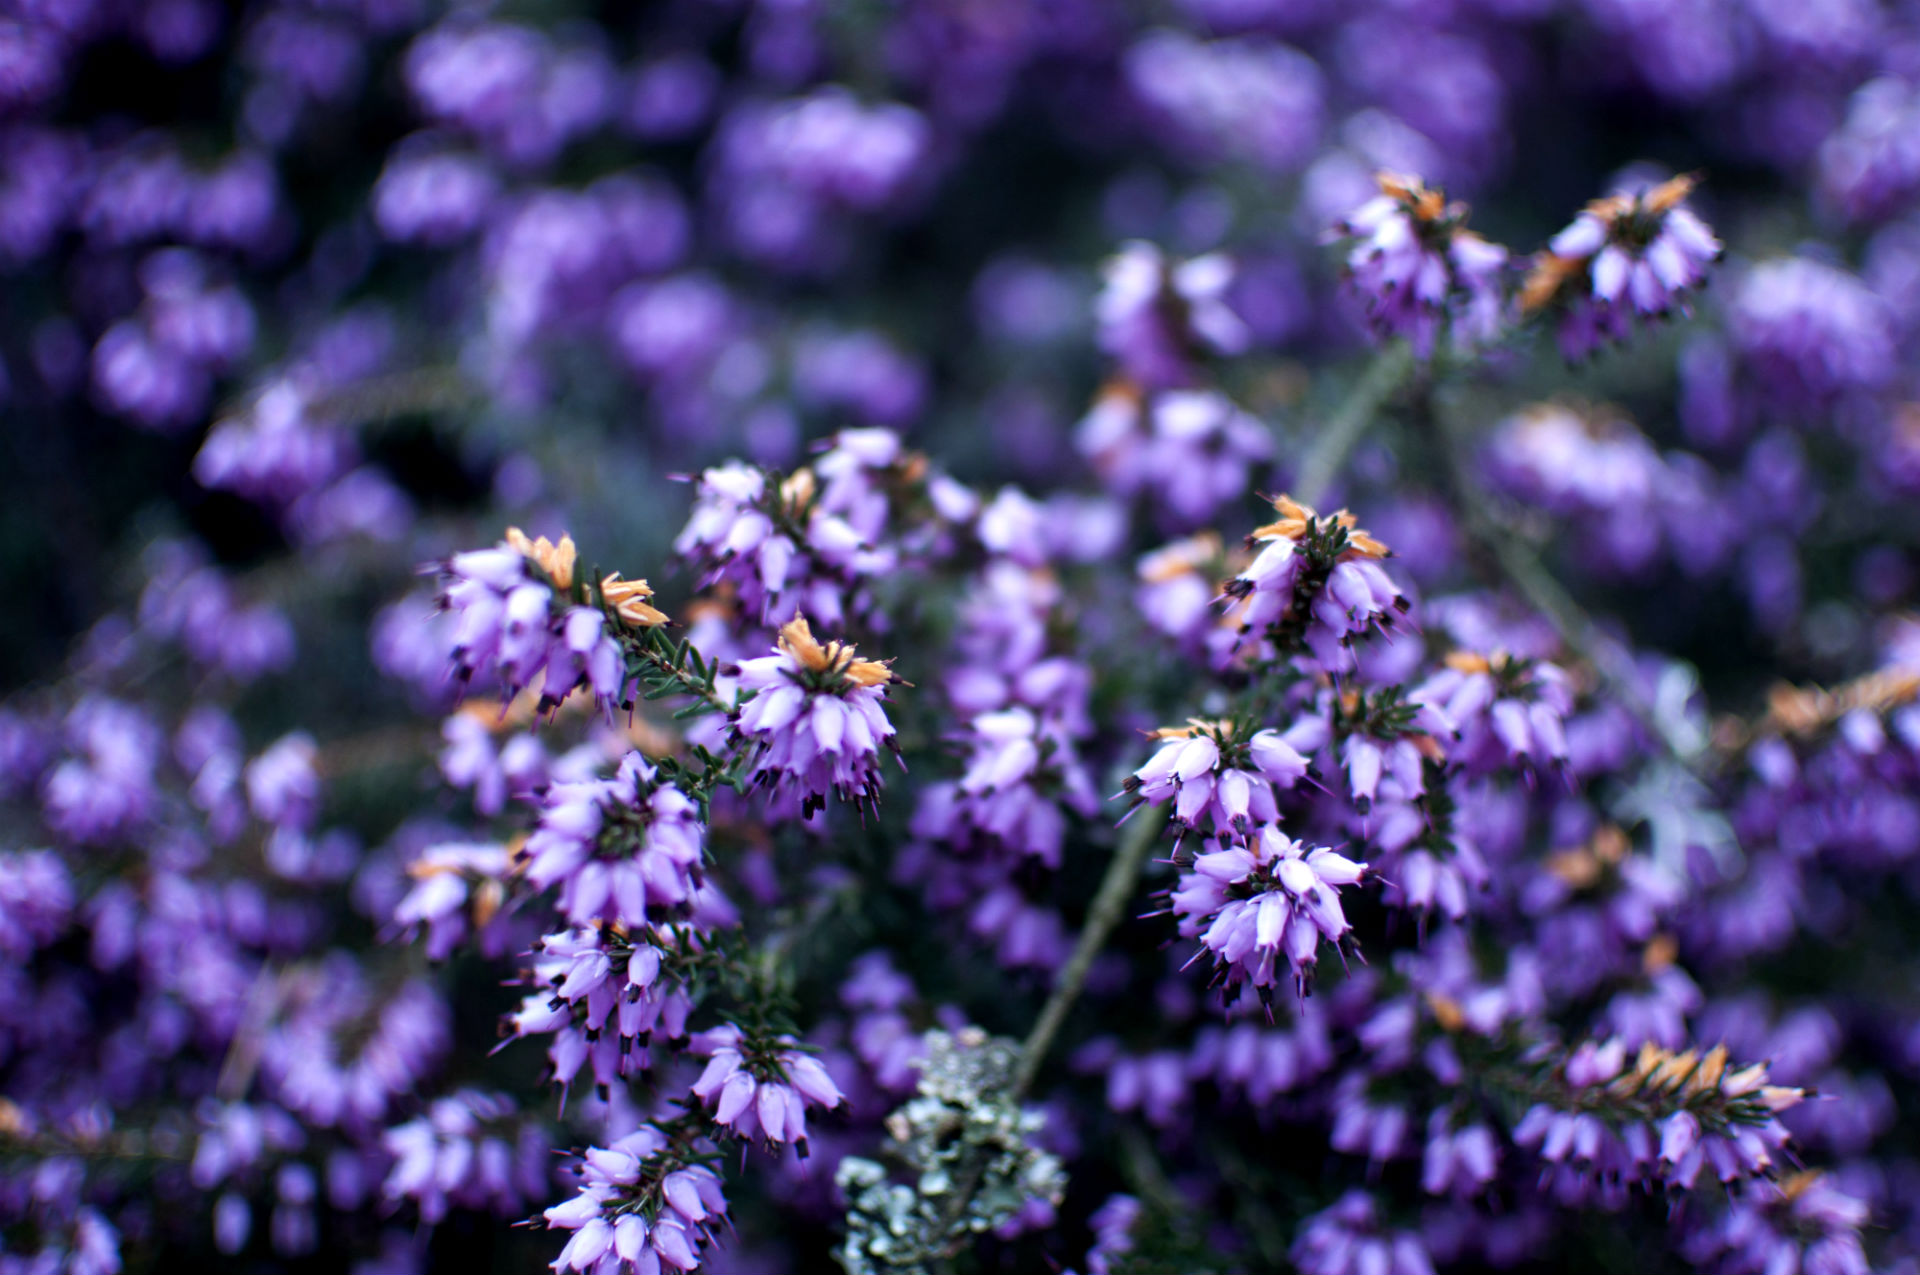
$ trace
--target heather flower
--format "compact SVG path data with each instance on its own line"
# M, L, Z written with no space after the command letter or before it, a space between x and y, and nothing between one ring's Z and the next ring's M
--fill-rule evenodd
M1108 490L1120 496L1149 495L1158 521L1172 528L1188 528L1203 523L1221 509L1244 498L1256 470L1271 458L1272 444L1266 427L1214 390L1173 389L1147 396L1126 381L1104 388L1076 431L1076 445L1096 468Z
M570 536L553 545L544 537L531 542L515 527L498 548L457 554L446 563L442 602L456 617L453 657L457 677L468 682L480 671L490 671L510 694L528 688L539 678L542 709L555 708L577 689L589 688L596 701L608 711L624 697L628 680L624 654L601 609L576 601L585 594L574 579L576 550ZM616 609L623 622L635 622Z
M1039 716L1026 707L1016 706L975 716L962 738L966 770L952 786L939 785L926 791L914 827L915 834L964 845L973 835L985 837L1017 854L1032 856L1051 868L1058 868L1069 812L1088 818L1098 804L1087 769L1078 757L1071 737L1057 719Z
M1226 302L1235 269L1228 258L1214 253L1172 265L1158 247L1143 241L1130 241L1104 267L1104 286L1094 305L1101 349L1118 361L1127 379L1153 390L1190 384L1197 362L1205 354L1230 355L1242 352L1251 340L1243 322Z
M1524 501L1559 514L1604 517L1625 522L1648 523L1664 477L1664 463L1643 434L1621 415L1604 410L1582 411L1559 404L1539 404L1512 417L1497 429L1487 449L1488 468L1497 488Z
M831 1109L845 1101L823 1066L788 1036L763 1041L750 1037L729 1023L703 1034L695 1042L695 1048L708 1053L709 1062L691 1091L712 1109L716 1123L746 1141L758 1136L770 1147L792 1142L802 1160L808 1155L805 1110L809 1106Z
M1192 720L1186 726L1157 729L1148 736L1162 743L1152 758L1129 777L1123 788L1141 802L1155 805L1173 799L1175 818L1186 827L1197 831L1208 828L1222 840L1247 834L1250 827L1273 824L1279 817L1273 787L1292 788L1308 771L1307 759L1279 732L1269 729L1253 731L1243 722Z
M74 706L63 723L70 754L51 768L41 784L46 821L60 835L81 844L103 843L130 832L150 817L160 799L155 780L155 764L164 743L156 725L140 708L115 700L90 696Z
M1892 76L1870 80L1852 93L1844 123L1823 142L1819 154L1819 188L1826 201L1850 222L1872 222L1894 215L1910 206L1915 193L1920 190L1920 142L1915 133L1920 121L1920 100L1911 84Z
M572 1232L551 1267L557 1272L577 1271L594 1275L617 1275L621 1272L694 1271L719 1225L725 1225L727 1205L719 1179L694 1149L677 1137L670 1139L653 1125L644 1125L604 1147L590 1147L581 1159L579 1194L543 1211L547 1227Z
M1220 592L1217 580L1225 574L1225 552L1220 536L1213 532L1204 532L1169 543L1141 557L1136 566L1135 607L1148 624L1190 649L1203 643L1208 635L1221 629L1213 603Z
M1544 661L1520 660L1502 651L1487 655L1459 650L1448 654L1441 668L1408 694L1411 702L1432 707L1458 739L1447 747L1450 762L1483 773L1501 766L1546 767L1565 763L1569 757L1565 721L1574 706L1567 675L1557 666Z
M394 909L393 922L410 931L424 925L426 929L426 951L430 960L446 960L471 930L485 930L500 911L505 899L505 882L511 863L507 850L499 845L450 843L431 846L406 867L413 884Z
M1538 1154L1558 1179L1561 1192L1578 1194L1597 1178L1619 1184L1656 1180L1683 1189L1691 1188L1702 1170L1709 1170L1725 1183L1769 1172L1788 1135L1775 1116L1802 1100L1801 1089L1770 1085L1766 1063L1731 1068L1726 1048L1679 1053L1647 1043L1630 1060L1622 1041L1586 1042L1569 1057L1562 1070L1565 1097L1533 1105L1513 1130L1513 1142Z
M542 936L530 968L531 990L518 1010L504 1017L502 1033L513 1038L551 1034L548 1054L554 1081L565 1088L587 1066L603 1092L623 1077L638 1074L652 1065L648 1046L656 1032L677 1045L687 1038L687 1021L694 1007L688 988L671 961L688 936L668 938L661 931L636 929L624 934L608 929L580 928Z
M1448 1111L1436 1110L1429 1119L1427 1137L1422 1154L1421 1186L1430 1195L1476 1195L1496 1177L1499 1161L1499 1145L1492 1131L1484 1124L1476 1122L1456 1127Z
M805 617L797 616L781 628L774 655L740 661L733 672L741 692L753 692L732 717L735 736L755 747L750 775L756 784L799 793L805 810L820 809L830 792L855 803L874 803L881 785L878 761L880 748L890 746L895 731L885 712L885 687L896 679L884 662L857 658L853 647L841 641L817 642Z
M1635 316L1646 321L1686 307L1690 294L1704 284L1706 269L1721 256L1722 243L1684 203L1696 180L1682 175L1634 194L1614 194L1593 202L1536 257L1519 296L1523 311L1534 312L1556 302L1564 308L1559 323L1559 346L1568 359L1582 359L1604 340L1623 341L1629 333Z
M1852 394L1877 391L1895 375L1896 359L1891 323L1885 304L1856 277L1842 269L1797 257L1763 263L1745 274L1732 304L1727 325L1735 348L1770 400L1792 410L1817 413Z
M1323 939L1338 944L1350 929L1337 895L1340 888L1359 883L1368 866L1347 859L1331 849L1302 846L1269 823L1241 845L1198 855L1170 898L1184 937L1198 938L1213 957L1230 999L1247 983L1265 1000L1276 981L1276 966L1284 959L1303 994Z
M263 504L285 506L328 483L351 465L352 444L337 426L314 412L311 391L283 378L267 386L245 410L219 421L210 429L193 464L193 477L206 488L231 491Z
M1257 37L1205 41L1169 28L1148 31L1123 55L1122 66L1128 88L1165 128L1174 147L1243 161L1282 174L1300 168L1310 156L1321 129L1325 85L1314 61L1293 48Z
M488 168L475 157L452 152L397 155L390 159L373 192L373 217L384 236L397 242L411 242L438 247L453 244L477 229L497 194L499 184Z
M871 510L870 501L849 497L833 508L822 489L836 487L832 477L823 485L816 469L801 469L775 485L758 469L732 462L701 474L692 515L675 542L675 552L697 565L704 589L727 583L736 587L746 613L767 622L787 606L817 615L823 623L837 625L869 605L864 581L894 569L897 555L876 543L885 521L875 523L849 516ZM856 484L851 474L841 476L840 488Z
M279 609L266 603L244 605L226 576L192 548L180 542L162 542L149 549L149 580L141 595L137 615L142 632L157 640L176 641L190 659L241 684L287 667L294 659L296 643L292 625Z
M1291 1027L1281 1028L1265 1023L1244 1020L1225 1027L1210 1026L1200 1030L1189 1058L1189 1074L1194 1078L1210 1078L1225 1093L1238 1093L1258 1108L1268 1106L1280 1095L1295 1092L1325 1073L1335 1060L1325 1015L1318 1010L1316 1000L1298 1004Z
M994 865L978 876L994 883L982 889L978 883L968 894L977 900L967 913L968 931L993 947L996 960L1005 968L1056 971L1066 962L1073 944L1058 909L1047 903L1032 899L1018 881L1005 879L1007 869Z
M1378 564L1391 550L1357 526L1356 518L1344 509L1324 518L1283 494L1272 501L1281 519L1255 529L1248 537L1249 548L1258 549L1252 561L1223 586L1242 635L1265 637L1281 653L1290 654L1302 644L1331 672L1351 666L1351 642L1376 628L1388 628L1410 605Z
M245 777L249 803L256 818L279 827L307 828L317 816L321 782L317 769L318 748L312 738L301 731L281 738L247 765Z
M451 1045L451 1012L438 993L423 981L406 982L383 1003L376 1003L361 974L351 961L337 958L314 969L298 971L282 981L282 1017L266 1035L260 1048L260 1072L278 1101L310 1127L359 1131L376 1127L398 1100L414 1091L437 1066Z
M1123 1258L1136 1247L1131 1233L1142 1212L1139 1200L1129 1195L1117 1194L1110 1197L1088 1220L1095 1237L1086 1257L1087 1275L1113 1275L1115 1261Z
M1519 897L1523 908L1537 919L1536 941L1555 992L1567 995L1585 994L1599 982L1645 962L1644 949L1655 940L1658 927L1670 917L1687 896L1686 884L1672 871L1645 854L1634 854L1625 833L1613 825L1602 825L1585 843L1549 854L1541 872L1525 882Z
M1403 1103L1377 1097L1371 1092L1368 1077L1358 1071L1348 1071L1336 1084L1331 1098L1332 1120L1327 1143L1333 1150L1352 1155L1365 1155L1372 1173L1388 1160L1401 1156L1407 1150L1412 1130L1408 1110Z
M656 768L637 751L626 754L612 778L555 783L541 797L540 820L519 854L527 881L541 889L558 886L561 912L574 924L584 925L604 919L635 927L681 915L700 902L705 833L696 804L676 786L659 778Z
M0 954L12 962L23 963L39 948L55 940L67 927L76 901L67 869L52 851L0 852Z
M1819 1171L1803 1171L1787 1176L1778 1186L1754 1182L1741 1186L1724 1212L1699 1219L1680 1245L1685 1258L1703 1269L1728 1275L1795 1270L1822 1275L1866 1275L1871 1268L1859 1234L1869 1223L1869 1206Z
M1346 257L1348 283L1366 307L1369 322L1382 337L1405 336L1421 358L1430 356L1442 328L1450 325L1460 343L1485 343L1497 336L1504 318L1507 250L1465 229L1466 205L1447 202L1443 191L1426 186L1420 179L1382 172L1375 178L1381 193L1333 226L1331 236L1350 243Z
M1354 1190L1345 1194L1338 1202L1307 1220L1289 1252L1293 1263L1305 1275L1364 1275L1371 1272L1389 1272L1393 1275L1433 1275L1433 1266L1423 1242L1417 1233L1387 1229L1380 1220L1374 1198L1364 1191Z

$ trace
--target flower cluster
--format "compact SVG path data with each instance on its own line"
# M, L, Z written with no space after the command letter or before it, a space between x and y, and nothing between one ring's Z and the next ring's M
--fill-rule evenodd
M819 2L481 7L395 0L33 0L0 19L0 401L7 413L0 734L0 1275L238 1266L415 1275L486 1250L574 1275L753 1270L1190 1272L1608 1269L1656 1253L1710 1275L1847 1275L1916 1265L1914 884L1920 851L1920 133L1920 9L1855 0L1508 0L1476 4ZM1569 21L1595 74L1565 75ZM1643 154L1701 174L1597 166Z
M1346 261L1352 287L1366 306L1368 321L1381 334L1405 336L1422 358L1431 354L1444 327L1450 326L1460 342L1486 342L1498 334L1504 317L1507 250L1464 228L1468 209L1416 178L1383 172L1376 177L1381 193L1336 224L1331 233L1349 244Z
M1691 176L1678 176L1635 193L1618 193L1590 203L1533 261L1519 299L1524 310L1535 311L1557 303L1564 309L1557 328L1561 350L1569 360L1583 358L1604 341L1624 341L1635 319L1648 321L1685 306L1723 250L1721 242L1685 202L1697 184Z
M542 707L556 707L577 690L586 689L608 711L624 699L628 683L627 664L604 609L585 604L586 583L575 579L577 551L569 535L555 545L544 537L531 541L513 527L500 547L458 554L447 562L442 605L455 615L455 671L464 683L485 672L510 694L538 685ZM613 576L595 587L621 623L647 628L664 623L666 618L645 600L652 595L644 581L624 582Z
M1378 563L1391 553L1387 546L1358 527L1356 517L1344 509L1324 518L1284 494L1272 502L1280 518L1248 533L1248 547L1257 550L1251 562L1227 582L1224 591L1243 637L1264 638L1278 655L1297 654L1302 646L1329 671L1343 671L1353 660L1349 648L1356 637L1391 626L1410 604Z
M644 1125L603 1147L588 1148L579 1166L580 1187L574 1198L546 1209L542 1215L548 1228L572 1232L551 1267L557 1272L576 1271L599 1275L621 1275L626 1272L690 1271L696 1269L717 1228L725 1223L728 1206L718 1178L682 1137L672 1137L651 1125Z
M1213 955L1220 979L1232 997L1249 985L1265 1000L1269 998L1283 959L1303 993L1323 939L1338 945L1351 930L1338 897L1341 888L1359 884L1368 869L1328 848L1303 846L1269 824L1245 845L1199 854L1170 901L1184 936L1197 938Z
M774 654L741 660L733 674L742 692L752 692L733 717L734 734L753 745L752 780L776 791L791 791L799 797L803 813L819 808L830 794L850 802L874 802L881 785L880 750L891 745L895 731L885 711L886 687L897 679L885 662L858 658L852 646L840 641L818 642L805 616L797 616L781 627Z

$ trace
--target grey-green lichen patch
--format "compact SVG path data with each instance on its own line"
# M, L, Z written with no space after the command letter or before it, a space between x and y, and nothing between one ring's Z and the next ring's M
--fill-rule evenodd
M849 1275L927 1275L932 1263L956 1253L978 1235L1005 1224L1032 1198L1059 1203L1067 1181L1058 1158L1034 1147L1029 1140L1045 1124L1042 1114L1019 1107L1007 1097L1019 1056L1018 1044L969 1027L958 1033L928 1032L916 1095L887 1119L889 1141L882 1154L900 1170L901 1182L882 1163L852 1156L842 1161L835 1180L847 1202L847 1235L838 1256Z

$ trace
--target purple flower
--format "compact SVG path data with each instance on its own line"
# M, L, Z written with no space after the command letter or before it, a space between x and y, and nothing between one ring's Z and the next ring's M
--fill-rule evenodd
M1721 257L1722 244L1684 202L1696 183L1684 175L1633 194L1614 194L1593 202L1537 256L1519 296L1523 311L1534 312L1556 302L1563 306L1558 335L1562 351L1569 360L1583 358L1604 340L1624 341L1636 316L1645 321L1685 307L1691 293L1704 284L1707 268Z
M693 513L675 542L676 552L700 565L703 588L727 581L737 585L746 614L767 622L789 607L814 614L825 624L837 626L868 605L865 581L894 569L898 555L877 542L886 520L886 503L856 457L837 450L822 457L820 464L853 462L822 481L819 467L799 470L776 486L761 470L736 463L708 470L700 477ZM873 469L890 466L892 455Z
M1086 1263L1088 1275L1111 1275L1115 1261L1134 1249L1135 1243L1131 1233L1142 1212L1139 1200L1129 1195L1117 1194L1110 1197L1088 1220L1095 1239L1087 1254Z
M52 851L0 852L0 954L13 963L25 963L36 948L47 945L66 930L76 901L66 867Z
M1308 761L1277 730L1250 731L1242 722L1193 720L1188 726L1160 729L1149 736L1163 742L1152 758L1129 777L1124 788L1142 802L1153 804L1174 800L1174 817L1188 829L1210 828L1222 841L1247 835L1250 827L1273 824L1279 817L1272 788L1291 788L1307 773Z
M804 810L818 809L830 793L860 804L876 802L881 783L878 761L881 747L890 747L895 731L885 712L886 686L895 679L885 663L857 658L852 646L839 641L817 642L805 617L797 616L781 628L775 654L741 661L734 667L739 689L753 694L735 711L734 734L756 746L751 772L755 784L799 793Z
M481 160L454 152L438 152L397 156L390 159L373 192L373 217L381 232L390 240L444 247L465 237L479 226L498 192L498 182Z
M1140 558L1136 567L1135 607L1150 626L1178 641L1184 650L1204 647L1210 635L1224 632L1214 602L1220 593L1219 580L1225 573L1224 547L1218 533L1204 532L1170 543Z
M560 910L573 924L584 925L603 919L635 927L679 916L701 903L704 830L696 804L674 785L658 780L656 770L638 751L628 753L612 778L555 783L542 795L539 823L522 850L526 879L538 888L560 887Z
M413 884L394 908L393 922L409 931L424 925L427 931L426 950L430 960L446 960L472 929L485 930L501 909L511 862L506 847L489 844L443 844L430 847L406 867Z
M1373 1196L1355 1189L1344 1195L1336 1204L1306 1220L1289 1254L1302 1275L1374 1275L1379 1271L1395 1275L1433 1275L1433 1266L1421 1238L1413 1232L1389 1230L1381 1223Z
M1330 673L1352 667L1351 642L1376 628L1387 629L1410 605L1378 564L1391 550L1357 526L1355 517L1345 509L1325 518L1283 494L1273 500L1281 519L1253 530L1247 540L1259 549L1254 559L1223 587L1242 637L1268 641L1279 653L1292 654L1302 643Z
M770 1147L792 1143L803 1160L808 1154L805 1110L809 1106L831 1109L845 1101L826 1070L812 1055L800 1051L797 1042L786 1036L763 1040L751 1038L730 1023L702 1034L694 1048L708 1052L710 1060L691 1090L713 1110L715 1122L746 1141L757 1136Z
M1104 389L1076 431L1076 445L1100 474L1108 489L1118 495L1149 494L1157 520L1172 530L1202 525L1221 508L1241 501L1253 483L1253 473L1272 457L1270 431L1218 391L1175 389L1145 397L1129 383L1121 382Z
M1727 1209L1695 1218L1680 1246L1687 1259L1703 1269L1725 1275L1796 1270L1812 1275L1866 1275L1872 1269L1859 1236L1869 1221L1869 1207L1819 1171L1801 1171L1788 1176L1777 1185L1769 1182L1746 1182L1734 1194Z
M157 726L142 710L120 701L87 697L74 706L63 723L70 753L46 774L41 788L47 824L62 836L81 844L105 843L133 831L152 815L159 798L154 771L164 743Z
M966 770L955 785L937 785L925 791L914 826L915 834L963 846L976 836L1057 869L1067 828L1067 811L1088 818L1098 806L1089 774L1077 755L1072 736L1057 718L1039 716L1019 705L975 716L962 737Z
M652 1125L644 1125L604 1147L588 1148L579 1166L580 1186L576 1197L543 1211L546 1226L572 1233L551 1266L555 1272L579 1271L586 1275L660 1275L661 1271L688 1272L697 1269L716 1230L726 1223L727 1204L719 1179L684 1141L669 1138Z
M353 449L349 438L333 423L316 418L310 409L310 393L287 379L271 383L244 412L215 423L193 463L193 477L207 488L234 491L255 501L284 505L319 487L350 466Z
M1359 883L1368 865L1351 861L1331 849L1302 846L1269 823L1244 843L1197 856L1170 898L1184 937L1197 938L1214 956L1216 967L1231 999L1247 984L1266 1000L1283 960L1303 994L1323 938L1338 944L1350 929L1339 900L1338 889Z
M1920 99L1913 86L1900 78L1884 77L1869 81L1853 93L1844 123L1827 138L1819 152L1819 188L1826 201L1852 222L1878 221L1905 210L1920 189Z
M1321 132L1325 86L1316 62L1291 47L1257 37L1205 40L1171 29L1153 29L1141 37L1123 56L1122 67L1129 90L1167 132L1171 150L1193 151L1250 163L1271 172L1286 173L1305 165Z
M1132 240L1103 266L1104 286L1095 303L1100 347L1118 361L1127 378L1151 390L1190 384L1198 358L1207 353L1229 355L1244 351L1250 339L1245 325L1225 300L1235 272L1230 259L1214 253L1172 265L1156 245Z
M692 918L695 929L673 936L648 928L619 933L583 927L542 937L531 968L531 990L519 1010L504 1017L502 1033L514 1038L551 1034L548 1054L555 1083L568 1087L583 1068L590 1065L596 1085L603 1089L651 1067L648 1047L656 1031L677 1045L687 1038L687 1021L694 1008L689 990L670 960L700 927L722 918L712 910Z
M1502 651L1489 655L1457 650L1448 654L1442 668L1408 694L1409 702L1432 707L1458 740L1447 748L1449 762L1480 773L1503 767L1544 767L1566 763L1568 756L1565 719L1573 710L1573 698L1566 673L1552 663L1518 660Z
M1602 1043L1586 1042L1569 1057L1561 1074L1570 1091L1564 1105L1544 1101L1530 1108L1513 1131L1513 1141L1541 1157L1560 1197L1571 1204L1598 1190L1610 1197L1633 1182L1660 1182L1689 1190L1704 1169L1726 1183L1768 1173L1788 1136L1775 1114L1800 1102L1802 1090L1769 1085L1766 1063L1732 1069L1726 1048L1678 1053L1647 1042L1630 1061L1621 1041Z
M579 603L574 579L575 549L570 536L553 545L544 537L531 542L516 528L509 528L507 538L497 548L456 554L444 567L443 606L455 615L453 661L456 674L464 683L482 671L490 671L510 694L528 688L539 678L542 709L550 709L583 688L608 712L625 697L628 679L623 651L610 629L607 611ZM619 610L622 622L652 624L665 620L649 607L638 622ZM622 602L610 591L618 577L597 588L609 609ZM648 594L643 582L628 582Z
M1506 315L1504 279L1508 263L1508 251L1465 229L1466 206L1447 202L1443 191L1427 187L1420 179L1383 172L1376 177L1381 193L1332 227L1331 236L1351 242L1346 257L1349 285L1365 305L1370 324L1382 337L1406 336L1419 357L1429 357L1443 328L1450 326L1459 344L1487 343L1498 335Z
M276 826L300 829L310 827L317 815L320 793L320 780L317 768L317 749L312 737L302 732L296 732L282 738L248 764L245 775L249 803L256 818Z
M1732 303L1728 330L1745 364L1771 400L1791 410L1818 413L1850 395L1877 391L1895 375L1896 353L1886 305L1853 274L1815 261L1798 257L1762 263L1746 274Z

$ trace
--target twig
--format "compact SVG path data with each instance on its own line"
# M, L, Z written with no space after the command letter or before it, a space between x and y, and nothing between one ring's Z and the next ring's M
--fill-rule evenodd
M1026 1094L1074 1003L1082 991L1092 963L1121 919L1123 910L1135 887L1149 851L1167 821L1170 806L1162 804L1141 810L1126 828L1088 912L1083 929L1055 988L1023 1045L1019 1064L1012 1083L1012 1098L1017 1101Z
M1348 457L1387 398L1407 379L1415 364L1411 348L1404 342L1398 342L1378 353L1319 434L1302 465L1292 495L1303 504L1314 507L1324 497Z

